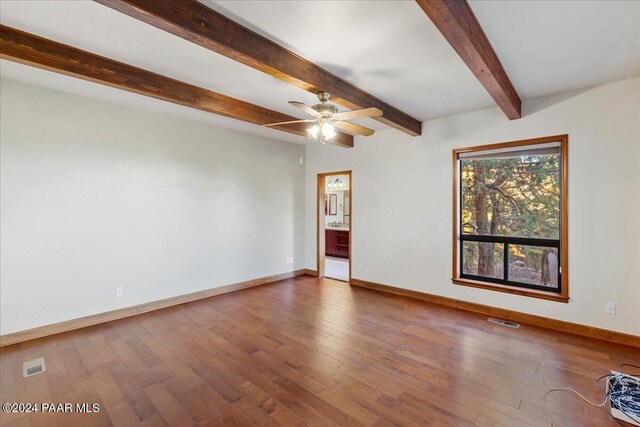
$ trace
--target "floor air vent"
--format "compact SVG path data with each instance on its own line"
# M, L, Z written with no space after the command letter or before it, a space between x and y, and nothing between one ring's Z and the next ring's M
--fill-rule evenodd
M45 367L44 358L40 358L32 360L23 363L23 377L28 377L45 371Z
M493 323L498 324L512 328L519 328L520 324L513 322L512 322L505 320L493 318L489 318L488 321Z

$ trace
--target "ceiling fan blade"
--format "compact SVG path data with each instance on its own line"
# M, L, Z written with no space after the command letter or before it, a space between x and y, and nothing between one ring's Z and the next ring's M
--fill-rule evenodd
M264 127L269 127L288 124L299 123L314 122L317 120L311 119L305 119L303 120L298 120L281 122L266 124L260 125Z
M378 117L382 116L384 114L380 109L373 107L370 108L341 112L334 114L334 117L339 120L350 120L359 118Z
M369 136L374 134L374 130L355 124L343 121L338 121L334 123L335 128L336 127L356 134L365 136Z
M309 106L303 103L295 101L289 101L289 104L298 108L310 115L314 117L319 117L320 115L319 113Z

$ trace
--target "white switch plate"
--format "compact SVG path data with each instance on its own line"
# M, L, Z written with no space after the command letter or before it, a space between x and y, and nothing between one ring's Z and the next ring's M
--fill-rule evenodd
M290 258L286 258L286 264L293 264L294 260L294 258L292 257L288 257Z
M124 292L124 288L122 287L117 287L116 290L116 296L118 297L122 297Z
M607 314L615 314L616 310L615 307L615 303L609 302L608 301L605 305L605 310Z

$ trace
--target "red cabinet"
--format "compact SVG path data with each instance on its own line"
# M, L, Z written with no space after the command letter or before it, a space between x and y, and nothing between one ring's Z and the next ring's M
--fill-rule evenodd
M325 230L325 254L329 256L335 256L335 254L337 250L337 240L335 230Z
M325 229L325 254L328 256L332 256L344 258L349 258L349 230L337 230Z

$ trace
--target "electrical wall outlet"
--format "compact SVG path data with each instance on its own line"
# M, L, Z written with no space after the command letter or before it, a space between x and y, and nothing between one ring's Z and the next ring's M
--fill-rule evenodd
M300 157L299 160L299 164L304 164L304 157Z
M285 264L293 264L294 260L294 258L292 257L288 257L290 258L286 258L285 262L287 263Z
M416 272L412 272L411 279L413 281L417 281L418 279L417 274Z
M605 310L607 314L614 314L615 316L616 311L615 307L615 303L609 302L608 301L605 305Z
M116 287L116 297L122 297L124 292L124 288L122 287Z
M364 271L364 268L362 264L360 264L358 265L358 269L360 272Z

